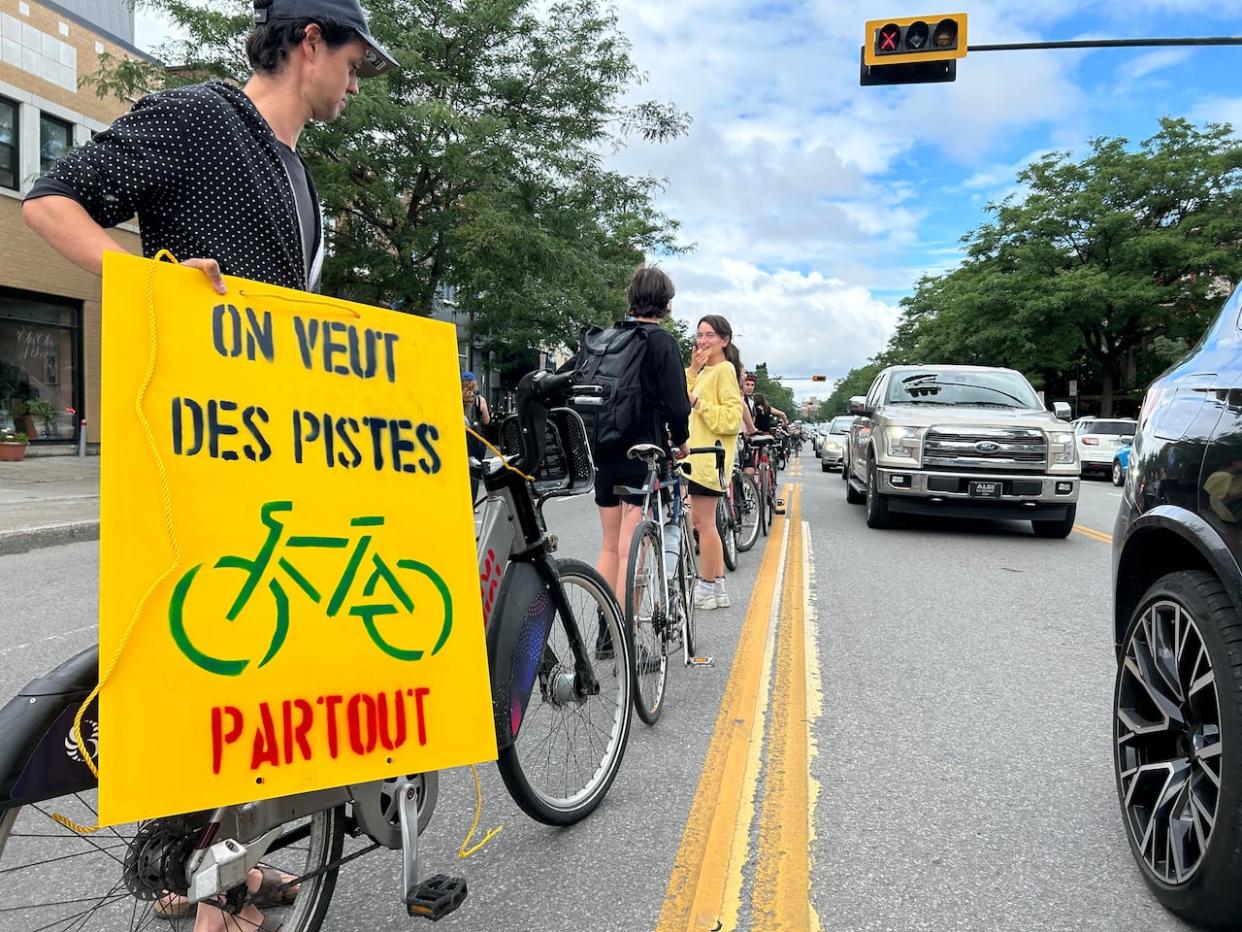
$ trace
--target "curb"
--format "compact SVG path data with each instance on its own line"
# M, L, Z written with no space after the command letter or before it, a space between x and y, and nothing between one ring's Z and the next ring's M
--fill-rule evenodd
M84 541L99 540L99 520L95 519L4 531L0 531L0 555L23 553L36 549Z

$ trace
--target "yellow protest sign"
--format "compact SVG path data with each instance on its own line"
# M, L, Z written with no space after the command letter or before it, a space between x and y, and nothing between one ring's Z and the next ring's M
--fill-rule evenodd
M102 410L107 451L101 462L100 667L122 652L100 695L100 821L112 824L495 759L496 751L487 672L454 327L449 324L239 279L227 279L228 294L216 295L200 271L109 252L104 260Z

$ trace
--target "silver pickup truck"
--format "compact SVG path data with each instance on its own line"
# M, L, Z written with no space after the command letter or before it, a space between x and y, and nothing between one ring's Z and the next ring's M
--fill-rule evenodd
M896 513L963 517L1030 520L1038 537L1066 538L1074 527L1081 469L1066 404L1058 403L1056 414L1046 411L1026 378L1016 370L988 367L936 365L889 367L877 376L867 394L850 399L849 412L859 417L850 430L845 471L848 502L867 505L867 524L876 529L890 526Z

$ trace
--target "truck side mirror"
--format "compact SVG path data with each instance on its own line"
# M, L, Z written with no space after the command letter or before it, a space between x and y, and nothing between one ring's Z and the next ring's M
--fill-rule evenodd
M872 412L866 408L865 404L866 400L865 396L852 396L848 402L848 411L851 415L864 416L869 417Z
M1053 403L1053 412L1058 419L1067 421L1071 420L1072 415L1071 406L1066 402L1058 401Z

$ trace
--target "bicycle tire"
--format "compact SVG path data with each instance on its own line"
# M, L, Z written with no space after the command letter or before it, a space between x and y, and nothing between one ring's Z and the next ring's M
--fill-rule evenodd
M682 601L682 611L684 660L688 663L689 659L695 656L696 644L695 628L696 620L696 610L694 602L694 591L698 576L698 565L692 540L689 515L682 513L682 526L681 551L678 576L679 594Z
M663 603L663 594L666 590L664 558L660 532L653 520L643 520L635 528L630 547L625 585L625 616L633 644L635 677L634 706L641 720L649 726L655 724L662 711L667 679L666 631L671 622L667 607Z
M95 820L92 792L60 797L5 812L0 819L0 870L6 881L0 888L0 917L11 916L20 908L20 929L72 927L83 932L149 929L156 925L174 932L192 932L198 910L217 908L205 903L197 908L180 899L171 902L189 914L157 917L156 900L169 900L147 890L142 898L126 890L125 854L136 847L140 829L147 845L158 826L171 826L174 819L197 819L205 823L206 812L193 817L173 817L136 824L110 827L93 836L79 835L51 819L54 812L89 824ZM335 890L339 866L327 867L340 859L345 831L345 808L341 806L309 814L287 833L285 846L279 837L260 863L302 879L292 902L282 907L264 906L261 911L265 923L281 923L282 932L319 932ZM240 928L251 928L255 922L244 915L228 918ZM31 902L45 895L62 897L59 901ZM256 908L247 896L242 905L251 910Z
M726 496L718 497L715 512L716 527L721 541L723 558L726 568L731 572L737 569L737 554L736 537L729 516L729 507Z
M761 497L763 501L763 531L765 536L769 535L773 521L775 505L773 487L773 477L770 469L764 468L761 479Z
M558 662L549 677L540 676L539 691L533 695L515 742L499 751L498 767L509 794L527 815L547 825L572 825L589 815L601 803L619 770L629 736L634 681L633 654L622 613L608 584L593 567L574 559L556 560L556 567L574 618L562 619L563 625L575 624L591 652L596 616L604 623L614 646L611 657L596 660L593 667L600 684L600 693L580 703L566 703L558 697L557 687L568 673L561 658L574 662L566 638L553 639L562 629L553 621L546 648ZM567 781L562 782L563 794L558 796L551 787L541 785L536 772L536 750L543 744L547 749L544 778L559 747L555 742L570 739L570 725L576 731L586 719L581 715L572 723L560 709L600 699L600 715L594 715L587 725L598 730L598 722L610 723L602 742L593 735L591 747L603 743L603 755L583 786L570 790ZM591 616L578 617L588 610Z
M741 553L751 550L759 537L762 518L759 493L754 477L744 472L740 472L735 477L735 503L737 508L739 525L738 549Z

